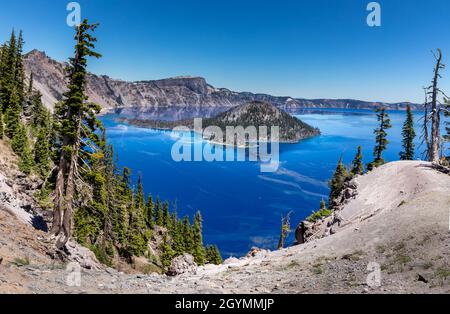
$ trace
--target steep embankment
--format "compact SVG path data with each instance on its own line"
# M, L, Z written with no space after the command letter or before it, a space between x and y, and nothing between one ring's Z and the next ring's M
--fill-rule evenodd
M13 218L0 211L0 227L1 243L0 254L4 254L6 245L16 258L22 259L29 255L30 265L18 266L9 259L0 266L0 276L1 286L12 291L42 293L46 292L159 293L315 293L323 292L344 293L413 293L450 292L450 236L449 232L450 176L434 169L429 163L417 161L390 163L362 177L357 178L357 194L348 199L341 212L341 227L335 228L333 235L311 241L306 244L275 252L254 251L251 257L227 260L224 265L200 267L195 274L186 274L173 278L156 275L126 275L113 270L83 270L81 287L68 287L65 283L68 273L63 267L51 267L45 258L38 258L46 255L45 251L34 247L40 245L39 233L32 233L29 226L14 223ZM378 266L381 272L381 287L367 286L367 278ZM33 254L41 251L36 260Z
M104 75L88 74L87 93L91 101L98 103L103 108L107 110L122 109L129 109L138 112L146 112L157 108L176 107L202 108L217 107L232 107L244 104L250 101L259 101L268 102L284 110L300 108L338 108L361 109L372 109L379 106L385 106L392 109L405 109L408 103L396 103L390 104L378 102L370 102L348 99L319 99L311 100L288 97L280 97L263 94L257 94L246 92L235 92L225 88L217 88L207 83L203 77L180 77L149 81L130 82L113 79ZM43 95L43 102L50 108L61 99L67 85L65 75L65 64L54 60L41 51L33 50L25 56L24 60L27 74L33 73L35 86Z

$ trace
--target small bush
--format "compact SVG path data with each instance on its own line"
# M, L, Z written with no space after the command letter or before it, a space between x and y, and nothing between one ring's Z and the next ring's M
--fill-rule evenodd
M322 274L323 273L322 264L314 264L312 270L313 274L318 275Z
M26 258L15 258L13 262L11 263L19 267L23 266L27 266L30 265L30 261L29 257L24 257Z
M318 211L313 213L312 215L307 218L307 221L314 223L320 220L330 216L333 212L332 210L326 209L322 209Z
M440 268L436 270L435 275L437 278L443 281L450 277L450 269L444 268Z

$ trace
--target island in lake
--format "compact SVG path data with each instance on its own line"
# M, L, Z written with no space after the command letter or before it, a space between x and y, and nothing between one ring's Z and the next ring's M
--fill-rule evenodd
M271 132L272 127L279 127L279 136L276 141L280 143L297 143L302 140L320 135L320 130L312 126L289 114L267 102L252 101L243 105L235 107L212 118L203 118L201 121L201 128L204 138L215 143L223 143L230 145L241 146L242 144L234 136L231 140L226 138L227 131L227 127L236 128L242 126L246 131L253 126L259 133L260 127L267 127L267 134L260 135L257 139L252 138L247 132L245 139L247 143L261 141L272 141ZM124 122L139 127L163 130L171 130L182 126L192 131L199 132L194 118L175 121L118 118L117 121ZM210 127L218 127L223 135L223 139L217 138L217 133Z

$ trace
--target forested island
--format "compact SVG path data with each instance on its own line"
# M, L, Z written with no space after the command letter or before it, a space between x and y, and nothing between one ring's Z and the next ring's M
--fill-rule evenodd
M279 127L279 137L276 142L283 143L295 143L308 138L320 135L320 130L311 126L266 102L253 101L233 108L212 118L202 118L201 123L202 129L197 131L194 119L187 119L175 121L159 120L150 120L121 118L117 118L118 121L125 122L138 127L150 128L164 130L171 130L178 127L183 126L193 131L197 132L201 131L203 137L208 140L213 138L216 143L219 141L228 145L238 145L238 142L232 139L233 143L228 143L226 136L227 127L242 127L245 129L254 127L257 132L260 127L267 127L267 134L262 137L252 139L247 137L247 141L254 142L272 140L271 135L271 127ZM223 139L217 139L213 134L203 131L207 128L212 126L217 127L222 131Z

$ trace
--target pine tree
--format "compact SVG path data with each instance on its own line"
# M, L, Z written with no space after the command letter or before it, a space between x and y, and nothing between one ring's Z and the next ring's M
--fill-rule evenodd
M117 183L115 194L116 194L117 202L116 208L114 216L114 230L119 242L123 246L125 246L127 242L127 237L129 225L129 214L128 207L130 206L131 200L130 179L131 173L130 169L125 167L122 172L122 175L117 179L118 185Z
M144 212L145 208L145 199L142 181L142 176L139 176L138 181L138 186L136 194L136 208Z
M85 168L86 157L99 141L98 136L95 132L101 125L95 116L101 111L99 106L88 102L85 90L87 71L87 57L99 58L100 54L93 51L96 40L90 33L96 29L97 25L90 25L86 19L77 28L75 39L76 41L74 57L70 59L67 71L68 75L68 90L64 95L64 100L54 109L61 143L57 177L56 181L53 216L53 221L51 233L57 236L61 234L65 236L57 242L57 247L63 247L71 237L72 233L74 197L77 189L75 180L79 175L80 168Z
M1 109L0 112L0 139L3 139L4 135L4 130L3 115Z
M219 250L216 245L210 245L206 247L206 261L210 264L220 265L223 262L222 257Z
M23 34L20 30L19 35L17 41L17 45L15 53L15 80L17 92L19 97L20 103L22 106L25 102L25 98L24 94L25 90L25 71L23 59L23 49L24 43Z
M24 151L28 141L26 130L23 124L19 123L17 126L17 130L11 140L11 146L14 152L20 157Z
M174 225L173 223L172 229L170 233L172 238L173 243L172 247L175 253L175 257L183 254L186 252L190 252L189 251L185 249L185 236L183 233L184 226L183 221L179 220L178 219Z
M130 210L130 223L128 231L128 249L131 254L137 256L141 256L145 254L147 250L148 240L150 235L149 234L145 224L143 215L141 210L135 206L136 202L133 202L132 206Z
M92 197L86 206L81 206L76 212L74 218L75 223L74 234L79 243L91 246L100 244L99 238L103 229L103 225L108 211L106 204L106 179L103 166L104 153L99 149L90 156L90 171L85 176L86 180L92 188Z
M383 153L389 143L387 139L387 135L386 130L390 129L392 126L390 121L389 116L386 112L385 108L378 108L374 111L377 113L377 118L379 123L379 127L373 131L376 136L376 144L374 150L374 156L375 158L373 162L368 165L368 170L370 171L377 167L382 166L385 162L382 156Z
M362 147L360 146L359 145L357 153L352 163L351 170L350 172L353 177L359 175L363 175L364 173L364 169L362 151Z
M322 211L327 209L326 203L324 199L322 199L320 205L320 211Z
M15 87L12 88L12 89L10 101L8 106L7 107L5 116L6 128L5 130L7 135L9 138L13 138L19 126L20 122L21 107L20 102L19 95L18 95Z
M414 128L414 119L412 111L410 106L408 104L406 112L407 117L404 123L402 133L403 139L402 144L403 142L403 150L400 154L400 160L414 160L415 148L414 141L416 134Z
M140 256L144 255L147 250L147 244L150 236L149 231L145 222L144 211L145 213L145 201L143 187L142 183L142 179L143 178L139 177L138 184L138 188L135 196L134 201L130 210L130 221L128 241L129 250L133 255Z
M155 224L160 227L164 225L163 214L163 210L162 203L159 197L158 196L156 201L155 216Z
M50 168L50 150L49 143L48 132L45 128L41 128L38 135L34 148L34 160L37 167L42 175L46 175Z
M102 141L104 144L104 156L103 161L105 181L106 200L107 212L105 218L105 222L103 228L103 232L104 240L107 241L110 248L114 246L112 245L118 244L118 237L114 230L116 219L116 214L118 210L118 201L117 197L116 190L118 184L116 172L116 166L114 162L114 150L112 145L107 145L106 136L106 130L103 131ZM109 252L112 257L114 253L113 250L109 250Z
M172 248L172 247L168 241L168 239L167 234L164 234L162 243L161 243L159 248L160 252L160 259L161 263L166 270L170 267L171 263L172 260L175 255L175 253Z
M192 228L188 216L183 217L182 226L182 230L181 234L183 235L183 251L189 253L193 254L194 250L194 237Z
M23 124L19 123L17 127L16 131L11 141L11 146L14 152L19 156L20 160L19 165L19 169L23 172L27 174L31 172L33 165L33 160L26 129Z
M343 163L342 159L341 157L331 180L329 183L330 191L330 207L333 208L334 201L336 201L340 195L344 187L345 182L347 181L348 175L347 170Z
M154 225L154 213L155 205L153 201L153 199L151 193L148 197L146 206L145 219L147 226L149 229L153 229Z
M170 221L170 225L172 231L172 228L175 233L177 231L178 223L177 203L176 201L175 201L174 200L172 207L172 211Z
M194 218L193 229L193 242L194 246L193 248L193 252L192 252L196 262L199 265L204 265L205 263L205 252L203 244L202 231L202 221L203 223L202 217L200 212L197 212Z
M171 226L171 218L169 210L169 204L166 200L163 205L163 209L162 222L164 227L170 230Z
M42 102L42 96L39 92L35 92L31 98L31 122L34 129L38 129L42 127L45 128L49 128L50 126L50 113L45 107Z
M29 79L28 91L27 92L29 98L31 98L32 94L33 94L33 90L34 86L33 87L34 81L34 77L33 73L31 73Z
M24 173L26 174L30 174L32 171L34 165L33 160L32 153L27 140L26 144L22 153L21 158L19 165L19 169Z
M14 29L11 34L9 42L3 46L2 51L2 57L0 61L0 70L1 74L0 79L0 104L4 113L5 113L9 105L12 95L11 95L16 84L15 83L16 64L17 46L15 32ZM19 106L20 104L20 98L19 100Z

